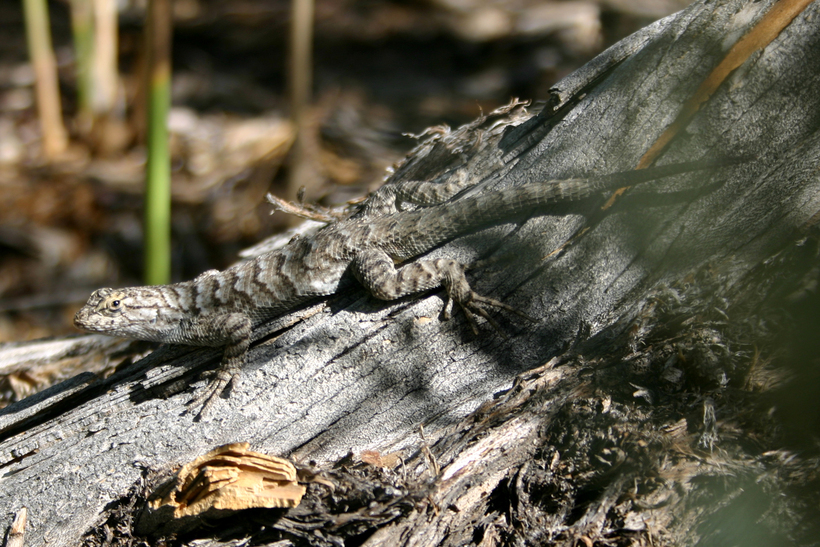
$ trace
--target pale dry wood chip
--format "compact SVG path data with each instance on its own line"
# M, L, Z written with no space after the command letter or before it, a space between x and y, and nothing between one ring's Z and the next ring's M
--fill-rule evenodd
M284 459L250 451L248 443L235 443L222 446L196 459L182 467L176 476L174 487L164 495L148 502L151 509L158 510L165 506L173 508L174 519L199 515L211 509L233 511L252 508L289 508L297 506L305 492L305 488L296 482L296 469L290 462Z
M395 468L401 461L401 456L400 452L394 452L389 454L383 455L377 451L371 450L363 450L360 455L360 460L363 462L376 467L391 469Z

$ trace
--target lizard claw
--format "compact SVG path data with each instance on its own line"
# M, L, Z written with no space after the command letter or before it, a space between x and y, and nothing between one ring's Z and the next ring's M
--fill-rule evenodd
M477 302L496 308L505 310L515 314L531 322L537 322L536 319L519 310L500 301L473 293L472 295L471 302Z
M454 302L454 298L449 294L443 310L442 311L442 316L443 320L449 320L452 315L452 311Z
M219 369L213 376L204 390L187 404L190 410L193 410L200 406L202 407L196 415L195 420L200 421L208 416L213 406L227 387L232 381L236 382L238 378L239 374L233 374L223 369ZM212 372L207 375L212 375Z
M475 313L481 315L504 339L508 339L507 334L501 329L499 324L495 321L483 307L474 302L467 303L460 303L460 306L471 325L474 335L478 336L479 332L475 318Z
M459 302L459 305L467 318L475 335L479 335L475 314L477 314L484 318L494 329L500 335L505 339L509 338L497 321L490 316L486 307L491 307L505 310L514 313L527 320L535 322L535 319L524 313L512 307L497 300L483 296L471 291L470 298L465 302Z
M496 321L489 314L486 308L494 308L508 311L534 323L535 319L515 308L497 300L478 294L469 288L465 278L447 286L448 298L442 316L444 320L449 320L452 303L456 302L463 311L475 336L479 334L478 325L476 319L476 314L484 318L503 338L508 339L507 335Z

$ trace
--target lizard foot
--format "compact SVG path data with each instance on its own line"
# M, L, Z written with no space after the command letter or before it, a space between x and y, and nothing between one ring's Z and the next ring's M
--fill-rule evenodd
M382 249L368 249L359 253L351 263L353 273L360 282L376 297L383 300L393 300L440 286L445 287L448 297L442 317L449 320L454 302L464 311L474 333L479 334L475 315L480 315L498 331L505 336L496 321L490 317L487 308L504 309L530 321L536 321L522 312L499 301L479 295L472 290L465 275L465 266L455 260L443 258L411 262L396 269L394 259Z
M462 271L455 278L443 283L448 294L448 299L443 312L443 319L449 320L454 302L458 304L464 313L475 335L479 334L476 314L484 318L503 338L508 339L507 335L496 321L489 314L486 308L493 308L507 311L515 314L531 322L537 322L534 318L515 308L497 300L480 295L471 289Z
M204 390L187 404L189 409L193 410L201 406L201 410L197 413L195 420L199 421L207 417L210 411L223 392L232 381L235 383L239 375L238 373L232 373L228 370L221 368L214 373Z

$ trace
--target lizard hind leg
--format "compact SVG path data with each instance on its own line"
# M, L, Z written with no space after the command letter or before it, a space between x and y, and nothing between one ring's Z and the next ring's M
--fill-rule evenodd
M449 296L442 315L445 320L449 319L453 303L457 303L464 312L474 333L478 334L476 314L487 320L496 330L504 335L498 324L487 312L487 308L495 308L509 311L529 320L533 320L522 312L497 300L482 296L472 290L465 276L465 266L455 260L449 259L422 260L407 264L397 269L393 261L387 253L379 249L370 249L360 253L352 262L352 270L357 279L376 297L383 300L394 300L408 295L443 286Z

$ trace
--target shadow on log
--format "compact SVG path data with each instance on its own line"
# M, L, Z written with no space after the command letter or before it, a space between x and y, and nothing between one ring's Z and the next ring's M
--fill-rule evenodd
M249 536L256 545L765 545L814 544L820 531L817 435L820 424L817 363L820 183L820 3L702 1L629 37L556 86L549 104L536 115L515 104L457 130L432 130L396 169L387 185L415 179L445 184L455 176L471 182L463 196L538 180L623 171L651 160L661 164L711 157L753 157L746 163L642 185L612 201L609 196L552 209L549 214L455 240L430 254L472 262L491 259L470 273L477 291L498 298L537 319L533 324L497 313L506 339L485 325L477 338L461 315L442 323L440 293L385 305L356 287L271 323L259 332L238 388L215 406L212 420L196 423L184 405L203 384L196 375L219 362L217 351L164 348L104 379L78 377L0 411L0 504L4 527L22 505L29 509L28 545L126 545L141 542L130 527L146 496L173 469L222 444L247 441L253 450L292 459L309 489L300 506L289 511L244 513L171 540L173 544L245 545ZM772 40L743 45L738 68L726 72L701 103L691 100L744 36L762 29Z

